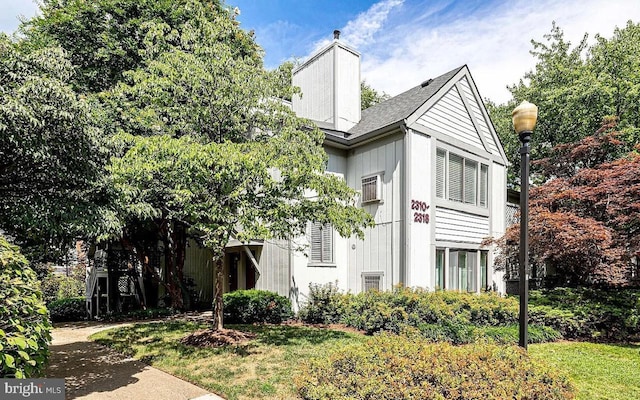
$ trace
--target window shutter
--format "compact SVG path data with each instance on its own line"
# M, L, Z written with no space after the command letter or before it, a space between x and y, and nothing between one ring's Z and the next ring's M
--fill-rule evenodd
M322 224L313 221L311 229L311 239L310 243L311 247L311 262L322 262Z
M460 202L464 201L463 200L463 158L454 154L449 153L449 200Z
M311 236L310 240L311 250L311 263L333 263L333 235L332 226L329 224L324 225L317 222L313 222L311 228Z
M445 198L445 163L446 151L439 149L437 149L436 166L436 196L439 198Z
M482 163L480 172L479 195L479 205L483 207L487 207L488 182L488 166L483 164Z
M332 241L333 237L333 233L332 226L329 224L323 226L321 231L322 235L322 262L327 263L333 263L333 243Z
M468 204L476 204L477 186L477 171L478 163L467 159L464 162L464 202Z

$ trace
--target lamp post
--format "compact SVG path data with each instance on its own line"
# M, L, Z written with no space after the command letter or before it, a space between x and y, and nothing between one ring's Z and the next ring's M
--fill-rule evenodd
M528 237L528 212L529 190L529 144L537 118L538 108L534 104L524 101L512 111L512 118L513 124L522 146L520 150L521 160L521 173L520 182L521 186L520 201L520 220L519 285L520 304L519 313L519 346L526 350L528 343L528 334L527 330L528 320L528 252L529 248Z

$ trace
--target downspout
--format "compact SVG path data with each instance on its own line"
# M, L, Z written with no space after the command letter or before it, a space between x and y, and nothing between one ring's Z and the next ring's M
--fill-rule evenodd
M400 127L404 134L404 154L402 166L403 170L401 185L401 219L403 226L401 230L401 259L399 271L399 282L406 287L410 286L409 282L410 278L410 267L411 259L410 255L411 247L410 222L408 218L410 214L407 212L408 198L408 190L410 189L411 175L411 136L405 119Z

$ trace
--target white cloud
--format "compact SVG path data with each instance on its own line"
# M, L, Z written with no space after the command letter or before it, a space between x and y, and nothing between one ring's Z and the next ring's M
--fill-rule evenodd
M417 6L403 7L402 12L413 12L397 17L405 22L386 29L374 28L362 28L358 48L362 54L362 75L373 88L395 95L429 78L439 75L464 64L468 65L482 96L501 103L511 98L506 86L517 82L526 72L534 67L535 59L529 53L532 47L530 43L531 38L542 42L544 35L550 32L552 21L556 21L565 33L565 38L576 45L587 31L591 38L597 33L610 38L615 26L623 27L628 19L640 21L640 6L624 0L609 0L605 7L600 0L568 0L561 2L549 0L535 2L498 0L489 6L476 8L473 12L468 12L456 2L442 3L438 5L424 1ZM345 26L344 30L357 25L364 13Z

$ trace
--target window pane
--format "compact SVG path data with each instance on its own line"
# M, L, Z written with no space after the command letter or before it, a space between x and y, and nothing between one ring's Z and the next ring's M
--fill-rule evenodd
M449 200L461 202L463 201L463 158L454 154L449 153L449 173L448 178L449 196Z
M457 288L461 291L468 291L468 284L467 279L468 275L467 260L467 253L464 251L460 251L458 254L458 270L459 276L458 281L459 287Z
M468 204L476 204L477 172L478 162L467 160L464 161L464 202Z
M481 165L480 177L479 190L479 205L483 207L487 207L488 182L488 165Z
M450 251L449 267L447 285L447 289L455 290L458 289L458 251Z
M378 188L379 180L377 174L376 176L368 177L362 179L362 202L367 202L371 201L378 200Z
M439 198L445 198L445 161L446 151L439 149L437 149L436 166L436 196Z
M445 282L444 277L445 273L445 251L439 248L436 252L436 273L435 290L441 290L445 288Z
M478 253L475 251L466 252L467 256L467 272L468 270L467 279L467 291L472 292L477 292L477 260L478 262L477 255Z
M488 252L486 251L481 251L480 254L480 262L481 284L481 289L482 291L486 291L489 289L488 284Z

